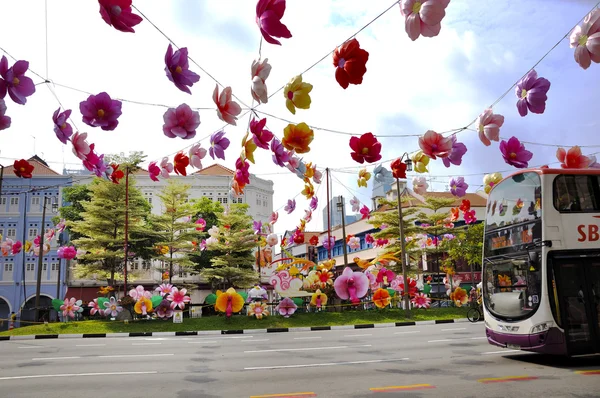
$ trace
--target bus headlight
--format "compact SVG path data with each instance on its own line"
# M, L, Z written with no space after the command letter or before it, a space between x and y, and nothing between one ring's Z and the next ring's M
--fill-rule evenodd
M553 322L543 322L532 327L530 333L531 334L535 334L544 332L548 330L549 330L549 328L553 326Z

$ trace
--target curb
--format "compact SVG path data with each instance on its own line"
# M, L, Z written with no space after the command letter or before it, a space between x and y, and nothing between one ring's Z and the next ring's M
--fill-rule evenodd
M469 322L465 317L458 319L421 321L408 321L392 323L365 324L334 326L320 326L289 328L245 329L247 330L218 330L196 331L158 332L103 333L81 334L53 334L31 335L7 336L0 336L0 341L31 340L53 339L94 338L137 337L164 337L187 336L218 335L228 335L249 334L272 333L300 332L345 330L358 329L366 329L396 327L460 323Z

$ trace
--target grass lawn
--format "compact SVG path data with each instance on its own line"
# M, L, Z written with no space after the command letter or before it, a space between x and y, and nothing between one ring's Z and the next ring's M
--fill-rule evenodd
M185 318L182 324L175 324L171 321L151 320L136 321L128 323L94 320L63 323L50 323L46 325L36 325L17 328L11 331L0 332L0 335L69 334L104 333L159 332L255 329L346 325L400 322L409 320L401 309L387 309L385 310L357 311L306 313L298 313L289 318L284 318L280 316L270 316L259 320L243 315L236 315L228 320L223 316L211 316L199 318ZM411 321L442 320L465 318L468 308L452 308L436 308L424 310L412 310Z

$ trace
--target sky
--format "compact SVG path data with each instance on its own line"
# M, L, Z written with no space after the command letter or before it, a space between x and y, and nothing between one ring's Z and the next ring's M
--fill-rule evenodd
M47 84L39 77L27 72L39 85L24 107L7 100L12 127L0 132L0 162L5 164L37 153L56 170L82 168L80 161L56 137L52 130L52 113L59 107L56 96L64 107L73 111L74 130L88 133L88 142L95 143L98 154L141 151L148 155L146 164L174 154L199 141L207 149L209 135L226 125L218 119L212 97L216 78L223 86L231 86L244 109L252 105L250 63L261 54L273 67L266 84L271 94L324 56L324 60L303 74L303 80L313 85L311 109L289 113L281 91L256 110L276 117L267 116L267 127L281 138L286 124L304 122L312 126L348 133L339 135L315 128L315 138L304 160L333 170L332 195L355 196L370 207L371 188L358 188L356 181L360 165L350 158L349 136L370 133L405 137L381 138L383 161L418 150L418 136L431 129L440 132L463 127L474 121L483 110L510 91L493 109L506 117L500 136L506 139L516 135L534 154L531 167L556 162L556 145L583 146L584 153L600 152L598 101L600 97L600 65L594 64L586 71L576 64L567 38L562 40L534 69L551 82L545 114L522 117L517 112L513 85L592 9L597 1L581 0L480 1L452 0L446 11L439 37L409 40L398 4L355 36L370 55L363 83L344 90L335 81L331 52L394 2L389 0L288 0L283 22L294 35L277 46L263 42L255 22L255 2L246 0L153 0L133 1L147 18L135 28L136 33L122 33L109 26L100 18L98 2L77 0L47 1L37 0L28 4L26 26L21 18L4 19L0 27L0 48L16 58L30 61L30 69L53 83ZM456 137L468 147L461 166L444 167L441 161L431 161L429 172L430 190L445 191L450 176L465 176L472 193L481 188L484 173L515 171L502 160L497 142L485 148L474 131L466 130ZM274 181L274 208L281 215L275 230L293 229L309 203L299 194L297 210L289 216L282 209L287 200L303 190L303 181L272 163L270 151L258 149L250 173ZM109 132L83 124L78 103L102 91L124 101L118 128ZM180 91L165 77L164 56L169 43L159 29L179 47L188 47L190 57L203 69L191 63L190 68L202 77L192 88L192 95ZM184 102L200 109L201 124L194 140L169 139L162 133L163 112ZM232 144L221 164L233 169L248 122L248 115L240 118L238 125L223 128ZM323 183L317 194L321 204L306 230L320 230L326 187ZM4 2L2 15L22 15L24 6L20 2ZM204 167L215 162L207 156Z

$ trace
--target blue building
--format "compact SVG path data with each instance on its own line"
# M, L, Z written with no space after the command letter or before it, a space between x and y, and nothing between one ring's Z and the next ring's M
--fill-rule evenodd
M35 167L30 179L19 178L14 174L12 165L5 167L1 183L0 210L0 232L3 241L8 238L14 241L21 241L25 247L25 241L32 241L47 229L55 227L52 218L58 215L57 209L62 203L62 187L71 185L71 176L60 174L50 168L47 163L36 155L27 160ZM23 250L16 255L0 256L0 319L7 319L13 311L21 321L34 321L38 256L25 254ZM40 307L51 308L51 299L58 298L65 298L67 283L66 262L60 260L57 256L58 243L61 237L57 235L51 242L51 251L43 257ZM48 310L40 310L40 316L49 319L51 315ZM42 212L45 203L46 209L45 224L42 228ZM0 330L8 329L8 322L0 322Z

